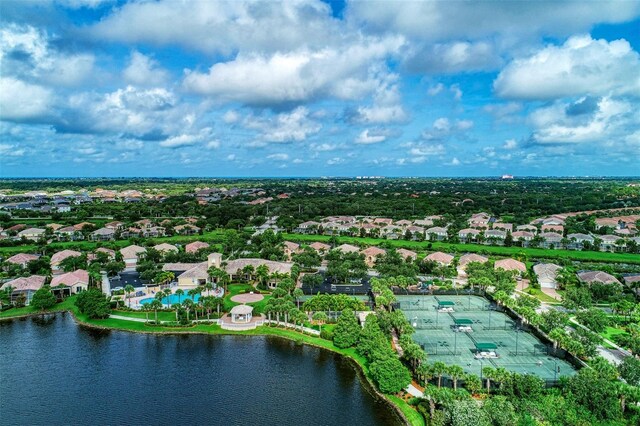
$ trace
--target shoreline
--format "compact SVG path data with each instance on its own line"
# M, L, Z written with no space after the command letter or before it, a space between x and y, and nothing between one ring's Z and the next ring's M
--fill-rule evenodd
M293 330L274 328L285 333L273 333L263 332L262 328L270 329L270 327L264 326L258 327L250 333L243 331L224 330L209 332L185 329L184 331L169 328L167 331L151 330L138 330L109 326L105 326L84 321L78 317L72 309L56 311L48 312L37 312L8 317L0 318L0 322L50 315L54 315L60 313L64 314L69 313L78 326L98 330L103 330L125 332L136 334L174 335L185 335L236 336L243 336L247 337L260 336L279 338L303 344L333 353L341 356L354 366L361 383L367 392L376 398L382 400L386 405L392 409L396 416L404 425L411 426L412 424L400 407L386 395L380 392L366 373L365 368L358 360L348 354L315 343L305 339L309 337L320 338L318 337L305 335Z

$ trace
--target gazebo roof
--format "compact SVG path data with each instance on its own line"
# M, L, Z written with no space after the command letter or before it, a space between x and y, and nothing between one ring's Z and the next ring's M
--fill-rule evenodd
M463 318L459 319L455 319L454 321L456 325L472 325L473 323L473 321L469 319Z
M497 349L497 345L493 343L476 343L476 349L481 350L493 350Z
M242 304L244 305L238 305L233 307L230 312L233 315L246 315L251 314L253 310L253 306L246 305Z
M438 305L441 306L453 306L456 304L452 301L438 301Z

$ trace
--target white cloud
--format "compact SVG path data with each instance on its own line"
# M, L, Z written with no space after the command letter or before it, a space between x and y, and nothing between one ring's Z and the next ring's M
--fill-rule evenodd
M431 96L435 96L442 92L444 89L444 85L441 83L439 83L434 86L430 87L427 92L428 95Z
M346 161L342 158L338 157L334 157L326 161L327 166L328 165L337 165L342 164Z
M285 153L275 153L277 154L272 154L267 156L267 158L272 160L279 161L285 161L289 159L289 155Z
M94 65L95 59L93 55L88 53L70 54L62 53L50 47L49 38L46 33L31 26L21 26L12 24L0 29L0 57L4 76L18 76L22 78L28 77L40 83L54 84L60 86L74 86L86 81L91 75L95 76Z
M518 145L515 139L509 139L508 141L507 139L503 145L503 149L510 150L512 150L518 147Z
M0 119L12 121L24 121L35 120L43 117L48 114L52 104L53 96L51 90L41 86L31 84L9 77L2 77L0 80Z
M220 145L221 145L219 140L212 140L207 143L206 146L207 149L216 149L220 147Z
M198 142L198 137L195 135L182 134L177 136L172 137L160 142L160 146L168 148L177 148L196 145Z
M541 108L535 111L530 115L529 120L534 128L532 137L533 141L539 144L573 144L595 142L603 143L622 141L631 130L640 127L640 117L637 113L637 107L628 101L605 97L597 100L591 108L575 113L576 105L581 105L585 102L585 98L573 104L557 102L550 106Z
M472 120L457 119L452 123L447 117L441 117L436 119L431 127L425 130L421 135L422 139L429 141L434 140L445 140L453 136L464 139L469 130L473 129L474 123Z
M240 0L224 2L203 1L189 2L168 0L149 2L131 2L121 6L88 30L89 34L98 39L114 40L131 44L148 43L159 45L181 45L196 50L211 53L229 54L236 50L282 51L291 50L305 45L313 47L324 46L341 35L337 20L332 18L330 5L317 0L301 0L293 2L273 2Z
M588 35L571 37L561 46L549 45L528 58L515 59L503 69L494 82L494 89L499 96L510 98L541 100L583 95L640 94L640 55L634 51L626 40L616 40L609 42L603 39L595 40Z
M222 118L225 123L230 124L236 123L239 119L240 118L238 113L232 110L229 110L224 114Z
M161 68L156 60L137 51L133 51L131 55L129 64L122 73L127 82L140 86L160 86L166 83L168 76L167 71Z
M386 135L382 134L376 134L372 132L368 129L363 130L358 136L355 141L358 144L373 144L383 142L387 139Z
M326 152L335 150L339 147L338 146L337 144L322 143L320 144L313 144L310 146L312 150L319 152Z
M409 150L409 154L413 156L420 157L425 157L445 154L446 150L443 144L428 144L420 143L418 144L414 144L412 148Z
M405 64L411 71L424 73L447 74L476 71L487 71L495 69L500 65L502 61L495 47L490 43L483 41L476 42L460 41L455 41L449 43L427 44L418 48L411 52L405 60Z
M367 40L335 48L329 47L315 51L304 49L284 53L278 52L271 55L257 54L240 54L232 61L215 63L206 74L195 71L187 71L183 84L186 90L199 94L213 96L229 101L235 101L250 105L271 105L285 103L299 103L311 100L332 97L343 99L359 99L376 89L380 84L380 77L370 73L372 67L399 48L403 42L400 38L388 38L381 40Z
M533 35L562 36L589 30L595 23L619 23L626 22L639 15L640 5L636 2L602 1L585 3L572 1L551 3L538 1L522 2L465 2L457 1L373 2L355 1L348 3L346 15L353 24L362 26L364 30L374 33L399 33L415 40L424 41L478 39L499 36L506 38L527 38Z
M267 142L271 142L282 143L306 140L308 136L319 132L322 126L320 124L309 118L309 110L305 107L298 107L289 113L280 113L273 117L267 118L250 116L243 121L243 125L248 128L260 131L262 141Z

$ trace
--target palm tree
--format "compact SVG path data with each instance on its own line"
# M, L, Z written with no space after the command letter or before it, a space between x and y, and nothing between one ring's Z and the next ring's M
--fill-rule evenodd
M184 294L184 290L180 288L178 288L175 292L175 293L178 297L178 303L181 303L181 298Z
M194 303L192 299L185 299L185 300L182 304L182 305L185 309L187 314L187 320L190 321L190 314L189 316L190 311L193 307Z
M447 371L447 366L443 362L437 361L432 366L432 370L434 374L434 375L438 377L438 388L442 387L441 386L441 383L442 377Z
M164 290L164 294L167 299L167 305L169 308L169 306L171 299L172 292L170 288L168 288Z
M447 372L453 381L454 386L454 390L457 390L457 383L458 379L462 377L464 375L464 371L463 368L458 365L452 365L448 367Z
M161 301L156 298L149 304L150 308L154 310L155 314L155 323L158 324L158 309L162 308L163 305Z
M130 294L134 292L135 291L134 287L130 284L127 284L124 289L124 290L127 295L127 296L129 307L130 309L131 305Z
M296 300L298 310L300 307L300 296L301 298L304 294L303 291L299 288L295 288L292 293L293 296Z
M206 290L208 295L210 296L213 288L213 284L211 282L207 281L204 285L204 290Z
M322 325L328 321L328 317L326 313L322 311L319 311L314 313L312 319L318 323L320 334L322 330Z
M181 309L181 304L177 303L175 303L171 305L171 308L175 311L176 321L176 323L179 319L178 318L178 314L180 307Z
M486 381L487 396L488 395L490 394L490 383L491 379L495 377L496 373L495 369L491 367L484 367L482 370L482 374L483 374Z

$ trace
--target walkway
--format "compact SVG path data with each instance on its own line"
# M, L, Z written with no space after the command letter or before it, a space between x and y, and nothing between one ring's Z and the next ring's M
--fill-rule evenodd
M615 351L604 346L600 345L597 348L599 355L611 362L617 365L621 363L625 356L631 356L632 354L625 349L619 346L613 342L601 336L602 340L607 344L615 348ZM588 328L576 321L574 317L570 318L571 323L586 330L590 331Z
M266 319L268 320L264 320L264 324L270 324L283 325L288 328L292 328L307 334L318 336L320 336L320 331L310 328L292 324L289 323L279 322L275 320L270 320Z
M412 384L409 384L406 390L406 392L415 397L421 398L424 397L424 393L418 389Z
M109 318L121 320L136 322L140 322L144 323L148 321L147 320L143 318L137 318L111 314L110 316L109 314ZM160 321L161 323L163 322L161 321Z

